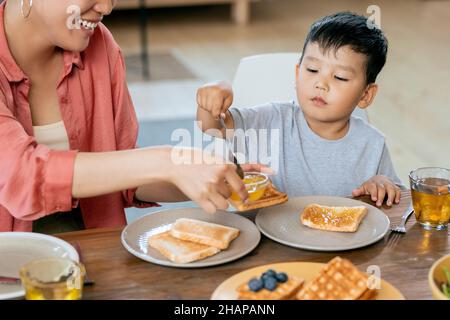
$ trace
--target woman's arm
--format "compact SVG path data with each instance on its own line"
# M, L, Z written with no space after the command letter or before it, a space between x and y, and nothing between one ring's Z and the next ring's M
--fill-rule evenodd
M149 184L142 186L138 187L135 195L136 199L141 201L148 202L174 202L189 201L190 199L183 193L173 184L168 182L154 182L156 183Z
M168 163L170 159L170 147L158 147L156 148L148 148L98 153L79 153L75 159L72 192L73 198L83 198L92 197L138 187L138 186L168 181Z
M156 148L136 149L116 152L96 153L79 153L75 161L74 177L72 193L73 197L78 198L90 197L103 194L132 188L139 187L136 192L136 198L141 201L150 202L168 202L187 201L189 200L173 183L169 182L167 174L161 174L169 169L163 166L170 160L170 147L154 147ZM142 172L150 172L146 176ZM115 172L113 178L111 172Z
M223 163L223 159L207 154L201 150L166 147L155 147L122 151L99 153L79 153L75 160L72 192L72 196L76 198L91 197L141 186L137 195L138 199L146 201L181 201L191 199L196 202L207 212L213 213L218 209L225 209L229 206L227 200L231 194L230 187L235 190L244 200L248 196L243 183L236 172L236 167L232 164Z

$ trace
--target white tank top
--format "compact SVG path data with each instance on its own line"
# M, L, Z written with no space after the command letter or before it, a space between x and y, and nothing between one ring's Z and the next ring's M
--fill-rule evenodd
M43 144L47 146L51 149L58 150L70 150L69 142L66 129L62 120L58 122L41 126L33 126L34 133L36 141L40 144Z

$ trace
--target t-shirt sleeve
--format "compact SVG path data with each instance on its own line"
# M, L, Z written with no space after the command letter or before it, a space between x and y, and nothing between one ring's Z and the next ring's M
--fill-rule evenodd
M236 108L234 107L229 109L234 121L234 129L241 129L245 130L252 129L270 129L273 125L273 121L275 120L277 113L275 106L271 103L266 104L248 108Z
M384 175L388 177L398 186L402 189L406 190L407 188L406 187L397 175L393 166L388 148L387 147L386 143L385 142L383 149L382 154L379 165L377 175Z
M265 159L260 158L260 150L257 149L260 144L267 145L267 141L271 141L272 129L279 127L280 112L273 103L269 103L263 105L247 108L230 108L229 110L233 118L234 124L233 147L238 159L242 163L260 163L267 164ZM260 141L264 136L265 141Z

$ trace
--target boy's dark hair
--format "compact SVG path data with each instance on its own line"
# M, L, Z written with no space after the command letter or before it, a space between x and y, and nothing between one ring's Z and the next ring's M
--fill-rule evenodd
M388 42L382 31L364 16L349 12L340 12L325 17L313 23L305 41L303 49L303 54L308 43L318 43L321 49L327 51L331 49L336 50L343 46L348 45L356 52L367 55L366 72L366 80L367 84L374 83L377 76L383 67L386 61Z

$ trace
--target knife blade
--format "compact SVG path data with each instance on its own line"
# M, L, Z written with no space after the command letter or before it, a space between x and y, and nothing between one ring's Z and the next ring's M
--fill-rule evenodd
M244 177L244 173L242 169L242 168L238 162L236 157L233 151L231 144L226 138L226 135L224 138L227 148L233 159L233 163L236 165L237 169L237 173L242 180ZM228 129L223 118L219 116L219 120L222 126L225 131L228 130Z

